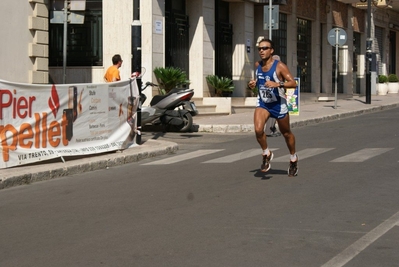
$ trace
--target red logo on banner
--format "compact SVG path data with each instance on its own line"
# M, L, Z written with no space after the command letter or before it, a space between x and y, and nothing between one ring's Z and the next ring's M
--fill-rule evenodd
M58 93L57 92L55 85L53 84L51 91L51 96L49 97L48 104L50 108L51 109L55 119L60 106Z

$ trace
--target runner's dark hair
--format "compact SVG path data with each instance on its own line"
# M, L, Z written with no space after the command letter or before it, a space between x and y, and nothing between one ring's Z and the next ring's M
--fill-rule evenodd
M274 49L274 44L272 40L265 38L264 38L260 40L259 43L260 45L260 43L266 41L264 42L269 42L272 49Z

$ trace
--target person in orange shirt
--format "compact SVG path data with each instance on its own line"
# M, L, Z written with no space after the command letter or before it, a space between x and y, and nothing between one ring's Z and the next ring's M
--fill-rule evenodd
M121 80L120 75L119 69L122 65L123 60L119 54L115 54L112 58L112 61L113 65L108 68L104 76L104 80L107 82L113 82Z

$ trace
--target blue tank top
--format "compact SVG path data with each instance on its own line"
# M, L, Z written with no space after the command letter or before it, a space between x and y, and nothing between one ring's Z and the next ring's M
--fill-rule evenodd
M269 70L265 72L262 71L262 67L260 63L256 70L256 74L258 91L258 95L257 106L265 108L270 111L272 111L272 117L280 118L289 111L287 107L284 88L269 88L265 86L266 81L273 81L279 83L280 81L277 75L276 71L277 65L279 61L278 60L274 60L273 64Z

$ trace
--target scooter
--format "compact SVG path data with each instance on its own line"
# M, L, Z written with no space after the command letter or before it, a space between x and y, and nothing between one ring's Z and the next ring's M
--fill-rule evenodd
M141 122L142 126L149 125L164 125L166 130L173 130L181 132L187 132L192 129L193 121L192 117L197 115L198 111L194 102L190 101L194 94L194 89L179 89L175 88L164 95L157 95L153 97L150 103L150 106L142 106L141 111ZM144 86L141 91L143 91L149 86L158 87L158 85L150 82L147 82ZM147 98L145 94L141 93L140 96L140 103L143 104Z

